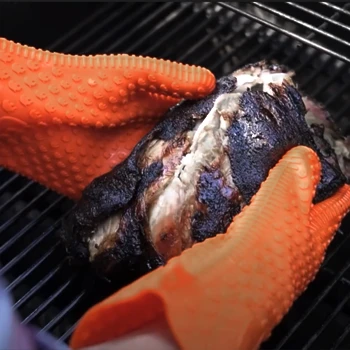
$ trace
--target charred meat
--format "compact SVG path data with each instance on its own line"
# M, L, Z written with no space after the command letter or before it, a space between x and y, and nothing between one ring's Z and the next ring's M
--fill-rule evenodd
M61 236L69 256L77 263L90 263L98 274L113 280L124 274L130 274L135 278L163 264L194 244L225 231L233 219L251 199L267 176L269 171L287 151L298 145L310 147L319 155L322 165L322 177L313 201L318 202L330 196L348 180L346 176L348 151L346 143L339 135L331 132L332 126L324 125L329 118L321 108L312 101L303 99L292 81L292 74L283 67L260 62L246 67L218 80L215 91L209 96L199 101L185 101L172 108L155 128L139 142L127 159L108 173L94 180L85 190L82 197L64 223Z

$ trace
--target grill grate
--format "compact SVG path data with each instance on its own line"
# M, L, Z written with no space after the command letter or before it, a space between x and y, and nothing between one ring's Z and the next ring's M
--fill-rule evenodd
M76 3L0 3L0 36L16 41L50 50L74 54L129 53L153 56L206 66L218 76L224 75L244 64L262 59L273 59L294 69L301 89L324 104L333 114L340 126L349 133L350 97L349 93L350 75L349 35L350 27L350 4L346 3L228 3L86 3L83 7ZM0 168L0 272L9 282L8 288L15 300L14 308L21 314L24 323L34 324L67 342L77 321L87 308L112 291L102 282L92 281L87 272L72 271L65 259L65 255L55 236L61 220L72 206L72 202L16 174ZM264 345L263 349L337 349L350 347L350 236L350 218L347 217L331 245L322 268L317 277Z

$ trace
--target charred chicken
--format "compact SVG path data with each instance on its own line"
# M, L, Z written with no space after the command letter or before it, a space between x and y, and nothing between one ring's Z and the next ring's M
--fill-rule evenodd
M299 145L310 147L319 155L322 166L322 177L314 199L315 203L326 199L347 182L349 149L347 142L335 128L326 112L311 100L302 97L292 80L292 73L283 67L260 62L245 67L218 80L215 90L206 98L195 101L184 101L169 110L160 123L140 141L128 157L111 171L97 178L84 190L82 198L76 205L63 225L60 236L72 261L81 264L90 263L97 274L113 280L126 273L136 278L161 265L195 244L226 230L232 220L250 201L268 175L269 171L288 150Z

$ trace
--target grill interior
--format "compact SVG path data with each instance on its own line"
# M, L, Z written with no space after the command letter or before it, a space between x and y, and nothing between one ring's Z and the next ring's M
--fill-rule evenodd
M74 54L129 53L159 57L207 67L219 77L247 63L263 59L272 59L289 67L296 71L299 88L325 105L346 133L350 133L350 54L348 37L350 33L350 3L198 3L83 3L0 3L0 36L25 44L55 51ZM31 323L67 342L79 317L93 304L111 292L107 283L92 280L88 272L74 271L68 266L63 249L58 243L55 235L61 219L72 206L72 202L20 176L0 168L0 273L9 283L8 288L15 300L14 308L20 313L24 323ZM299 299L262 348L267 349L341 349L350 348L350 217L347 216L330 247L324 264L316 279Z

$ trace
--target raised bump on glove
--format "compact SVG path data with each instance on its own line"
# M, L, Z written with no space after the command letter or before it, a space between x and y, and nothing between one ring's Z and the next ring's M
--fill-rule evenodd
M312 201L320 175L320 164L316 154L311 149L301 146L289 151L271 172L250 204L235 219L225 234L220 234L195 245L170 261L165 267L161 267L136 281L90 309L81 319L71 339L71 347L75 349L112 340L143 325L164 313L174 336L181 349L234 349L247 350L257 349L287 312L295 300L305 289L317 272L331 237L350 207L350 187L346 185L331 198L313 208ZM326 235L322 227L330 227ZM329 206L333 206L334 211L329 212Z
M18 126L10 120L0 134L0 165L36 181L49 188L74 200L78 200L84 188L95 178L109 171L128 156L134 147L146 133L150 131L153 125L135 123L132 129L128 127L120 127L113 129L98 129L78 127L71 127L67 125L35 126Z
M215 77L207 69L154 58L131 56L126 54L112 55L76 56L54 53L33 48L0 38L0 69L1 95L0 115L16 118L28 124L57 124L80 125L99 127L105 126L112 127L129 123L133 120L144 121L144 119L159 117L171 106L178 102L181 98L194 99L203 97L211 92L215 86Z
M96 177L106 172L127 157L133 148L167 110L182 98L199 98L210 93L215 86L215 77L207 69L156 59L122 55L75 56L52 53L25 46L0 38L0 165L30 178L52 189L73 199L79 199L82 190Z

